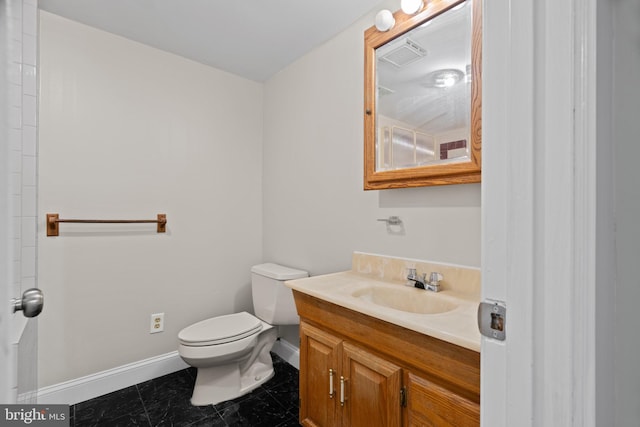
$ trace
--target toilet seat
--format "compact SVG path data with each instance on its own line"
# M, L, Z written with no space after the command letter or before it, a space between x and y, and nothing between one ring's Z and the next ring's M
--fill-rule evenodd
M189 346L209 346L222 344L240 340L260 332L263 326L261 321L254 316L246 312L242 312L215 317L201 321L183 329L178 335L179 340L182 345Z

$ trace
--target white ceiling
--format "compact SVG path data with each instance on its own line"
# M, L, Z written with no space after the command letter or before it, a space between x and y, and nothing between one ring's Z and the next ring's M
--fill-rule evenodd
M264 81L289 64L345 29L362 16L382 4L383 0L109 0L39 0L39 7L44 10L127 38L166 51L206 64L255 81Z

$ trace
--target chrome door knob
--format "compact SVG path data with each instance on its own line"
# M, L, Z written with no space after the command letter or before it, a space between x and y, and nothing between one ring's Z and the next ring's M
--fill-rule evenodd
M30 288L24 292L21 299L16 298L12 300L13 312L22 311L24 316L29 318L38 316L42 312L44 301L44 297L42 291L36 288Z

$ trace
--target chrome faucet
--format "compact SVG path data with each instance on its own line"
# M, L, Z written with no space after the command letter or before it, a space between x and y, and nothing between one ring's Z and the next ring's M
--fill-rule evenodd
M412 282L413 282L413 286L417 288L435 292L440 292L440 281L444 278L440 273L434 272L430 273L429 281L426 280L426 273L423 273L421 276L417 275L415 268L408 268L408 274L407 279Z

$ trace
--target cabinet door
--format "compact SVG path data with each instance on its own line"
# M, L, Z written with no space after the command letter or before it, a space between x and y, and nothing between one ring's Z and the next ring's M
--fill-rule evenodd
M480 427L480 411L479 404L454 393L414 374L408 373L405 379L407 390L407 426L450 427Z
M301 321L300 330L300 422L303 426L316 426L329 427L338 425L336 406L337 397L336 392L338 384L337 380L339 368L341 344L342 340L328 333L309 325Z
M400 389L401 385L401 368L364 350L348 343L343 343L343 361L341 378L345 383L338 385L339 404L341 405L342 421L342 426L367 427L392 427L401 425Z

